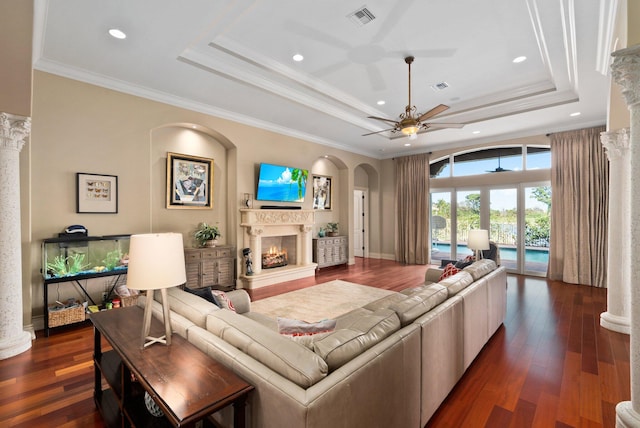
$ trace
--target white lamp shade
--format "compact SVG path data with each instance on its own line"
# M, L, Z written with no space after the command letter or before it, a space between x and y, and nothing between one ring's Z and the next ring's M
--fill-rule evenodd
M467 247L473 250L486 250L490 249L489 241L488 230L478 229L470 230L469 233L467 243Z
M184 284L186 280L184 253L182 234L176 233L163 233L159 234L144 234L132 235L130 238L129 259L127 277L127 286L132 289L141 290L151 290L167 288Z

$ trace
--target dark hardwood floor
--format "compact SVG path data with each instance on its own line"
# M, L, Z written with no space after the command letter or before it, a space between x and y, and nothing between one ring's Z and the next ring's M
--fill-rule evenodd
M606 290L522 276L508 276L507 319L483 350L428 424L428 428L435 427L615 427L615 405L620 401L629 400L629 337L599 327L599 314L606 310ZM103 427L103 423L93 404L92 327L86 324L53 333L48 339L39 332L31 350L20 355L0 362L0 427ZM394 290L399 290L422 283L425 266L405 266L390 261L358 259L356 264L347 268L327 268L314 277L259 289L252 296L254 300L327 281L338 279Z

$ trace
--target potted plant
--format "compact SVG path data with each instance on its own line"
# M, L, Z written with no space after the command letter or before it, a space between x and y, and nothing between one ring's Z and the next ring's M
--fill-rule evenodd
M213 247L216 245L218 237L222 236L219 229L216 225L210 225L205 222L202 222L194 234L194 236L200 247L201 246Z
M331 222L327 224L326 232L327 236L333 237L338 235L338 223L336 222Z

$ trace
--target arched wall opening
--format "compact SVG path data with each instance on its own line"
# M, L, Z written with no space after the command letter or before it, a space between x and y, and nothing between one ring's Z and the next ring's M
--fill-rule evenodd
M237 240L236 226L237 218L235 181L236 166L235 146L230 140L215 131L197 124L185 123L166 124L150 131L150 153L149 157L150 167L150 229L154 232L175 232L182 233L185 247L192 247L197 245L193 237L195 231L200 222L205 222L218 225L222 233L220 244L235 245ZM191 207L168 207L167 201L169 189L167 162L168 153L175 153L212 159L213 171L213 179L211 185L212 208Z

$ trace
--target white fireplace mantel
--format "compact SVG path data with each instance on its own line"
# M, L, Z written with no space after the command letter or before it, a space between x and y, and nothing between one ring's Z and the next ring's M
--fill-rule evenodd
M315 212L311 210L265 209L241 209L241 225L244 229L244 248L250 248L253 256L253 275L240 274L240 281L243 288L253 289L281 282L298 279L314 275L317 264L312 262L312 232L315 221ZM262 249L262 238L275 236L296 236L296 264L267 270L263 270L259 262Z

